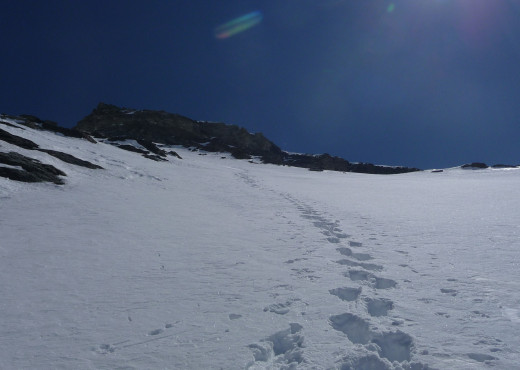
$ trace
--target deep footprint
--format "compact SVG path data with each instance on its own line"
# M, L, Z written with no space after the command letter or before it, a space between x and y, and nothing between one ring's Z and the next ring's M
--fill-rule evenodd
M348 272L344 273L344 276L348 277L353 281L364 281L368 280L374 276L370 273L366 271L358 270L349 270Z
M342 300L347 301L356 301L361 293L362 289L361 287L357 288L343 287L345 288L337 288L330 290L329 289L329 293L338 297Z
M330 317L330 323L333 328L346 334L349 340L354 343L363 344L367 344L371 338L371 334L368 322L361 318L355 315L348 313L343 313L345 314L335 315Z
M375 299L371 298L366 298L365 300L367 303L367 310L370 315L374 317L387 316L389 310L391 310L395 307L392 301L388 299L380 298Z
M256 362L267 362L271 361L273 357L276 357L276 363L280 364L281 363L293 366L303 362L303 351L302 351L304 336L300 333L303 327L296 323L291 323L289 329L283 330L276 333L263 340L257 344L252 344L248 346L252 351L254 358L254 362L249 364L247 368L254 367Z
M478 362L483 362L488 361L497 360L497 358L493 356L485 354L473 353L466 354L469 358Z
M413 338L409 335L400 331L388 332L376 335L371 341L375 343L381 348L380 356L387 358L391 362L396 361L401 362L410 360L410 355L413 344Z
M345 247L341 247L336 250L341 254L347 256L352 257L360 261L364 261L374 259L369 254L363 253L355 253L349 248Z
M376 277L374 287L377 289L387 289L394 288L397 284L394 280L383 278Z
M379 271L383 270L383 267L379 265L370 263L359 262L353 261L347 259L344 259L336 261L336 263L343 265L354 267L361 267L367 270L374 271Z

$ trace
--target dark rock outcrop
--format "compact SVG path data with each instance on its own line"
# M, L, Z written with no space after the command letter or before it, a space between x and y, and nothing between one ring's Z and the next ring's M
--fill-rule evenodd
M48 120L43 120L35 116L31 115L24 114L19 116L11 116L3 115L9 118L16 119L18 123L24 126L34 129L49 131L60 134L64 136L78 138L87 140L93 143L97 142L89 135L85 133L75 129L71 129L59 126L56 122Z
M30 140L14 135L4 130L0 129L0 140L4 141L22 148L32 150L38 148L38 145Z
M66 176L66 174L51 165L41 163L40 161L27 157L15 152L4 153L0 151L0 163L6 165L11 166L16 168L6 167L0 167L0 176L13 180L25 182L51 182L57 184L64 184L64 181L58 176Z
M172 150L171 150L167 152L167 154L178 158L178 159L182 159L182 157L176 152Z
M18 181L29 182L52 182L58 184L64 184L64 181L57 176L66 176L65 173L51 165L44 164L37 160L14 152L6 153L2 152L0 155L0 163L13 167L0 166L0 176ZM67 163L92 169L102 169L102 167L69 154L54 150L40 148L39 145L30 140L10 133L4 130L0 129L0 140L15 145L24 149L44 152ZM68 136L84 138L88 136L76 130L65 129L58 127L57 124L51 121L42 121L35 116L27 115L13 117L9 116L8 118L14 119L17 123L31 129L38 130L43 130L42 125L48 125L54 127L54 132L71 132L74 134ZM17 128L22 128L1 120L0 123Z
M150 141L142 139L139 139L137 140L138 144L139 144L151 152L159 156L164 157L167 155L165 151L159 148L153 143Z
M195 121L183 116L162 111L142 110L133 110L102 103L100 103L91 114L79 121L75 129L88 133L94 134L98 137L132 139L139 141L160 143L170 145L182 145L188 147L193 147L214 152L230 152L234 149L242 151L251 155L260 156L276 154L281 159L284 153L274 144L268 140L261 134L251 134L244 129L234 125L228 125L221 123ZM149 148L146 148L157 155L164 155L155 152Z
M121 148L121 149L137 153L144 154L148 154L149 152L145 150L140 149L132 145L124 144L120 145L117 145L117 147Z
M382 166L365 163L351 163L344 159L326 154L319 155L297 154L291 154L283 151L260 133L252 134L246 130L235 125L201 121L196 121L183 116L162 111L142 110L136 110L118 107L110 104L100 103L91 113L77 124L76 129L96 137L102 137L117 141L129 139L137 140L141 145L157 156L164 157L166 153L159 148L155 149L153 143L159 143L167 145L179 145L209 152L228 152L234 157L240 159L250 159L257 156L265 163L284 165L306 168L319 171L326 170L380 174L392 174L419 171L415 168Z
M72 155L62 152L53 150L45 149L36 149L38 150L46 153L63 161L64 162L75 165L92 169L102 169L104 168L100 166L92 163L91 162L80 159Z
M167 161L167 159L161 156L154 154L143 154L143 157L156 161L160 162L161 161Z
M474 162L470 164L465 164L460 167L465 169L467 168L472 169L470 168L477 169L485 169L489 167L487 164L479 162Z
M8 122L0 119L0 124L2 124L10 127L17 128L21 128ZM6 115L1 115L0 118L4 116Z
M491 168L517 168L518 166L502 164L496 164L491 166L493 167Z

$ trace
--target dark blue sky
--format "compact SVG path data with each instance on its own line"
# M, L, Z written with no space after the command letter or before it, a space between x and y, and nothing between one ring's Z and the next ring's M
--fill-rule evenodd
M164 110L200 120L218 121L240 125L254 132L262 132L285 150L312 153L327 152L350 160L425 168L446 167L474 161L520 164L520 0L274 0L264 1L242 0L103 0L3 0L0 15L0 72L0 112L11 114L29 113L70 127L87 114L101 101L127 107ZM215 28L252 11L262 12L262 22L225 40L215 37Z

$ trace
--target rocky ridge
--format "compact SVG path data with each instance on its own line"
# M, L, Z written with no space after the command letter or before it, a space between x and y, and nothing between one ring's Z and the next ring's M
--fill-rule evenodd
M77 158L70 154L40 147L32 141L8 131L7 127L51 132L76 139L89 141L94 144L99 141L113 145L121 149L134 152L154 161L168 161L170 156L182 159L175 151L166 149L170 145L181 145L193 151L199 151L202 156L206 152L216 152L229 153L237 159L254 159L266 163L306 168L313 171L327 170L376 174L394 174L419 171L417 168L381 166L368 163L352 163L342 158L324 154L317 155L289 153L284 151L260 133L252 134L245 129L234 125L194 120L180 115L159 111L122 108L101 102L89 115L84 118L73 129L61 127L55 122L41 119L31 115L12 116L4 114L0 115L0 147L2 142L8 143L24 150L21 154L10 150L0 152L0 176L18 181L31 182L52 182L56 184L64 184L65 172L27 155L32 151L43 152L67 163L92 169L103 169L99 165ZM483 163L475 162L460 166L465 169L484 169L490 167ZM518 166L506 165L493 165L492 168L513 168ZM441 172L444 170L434 170L431 172Z
M284 151L260 133L251 134L245 129L237 126L220 123L193 120L183 116L162 111L144 110L138 110L127 108L121 108L111 104L100 103L90 114L79 122L75 128L77 131L87 133L95 137L116 141L128 139L171 145L181 145L198 150L213 152L229 152L237 159L250 159L257 156L265 163L306 168L317 171L326 170L379 174L394 174L418 171L416 168L381 166L365 163L352 163L342 158L325 154L318 155L302 154L292 154Z

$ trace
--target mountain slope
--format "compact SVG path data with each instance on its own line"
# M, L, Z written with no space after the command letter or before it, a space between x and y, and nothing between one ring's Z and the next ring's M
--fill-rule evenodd
M224 369L335 369L518 369L520 313L518 256L520 228L520 169L446 170L442 173L417 172L395 176L374 176L353 173L311 172L302 169L252 163L220 153L195 152L180 146L156 146L167 154L160 162L118 147L112 143L147 150L135 140L94 143L86 139L27 127L12 119L4 119L3 131L33 143L27 148L1 140L0 151L32 158L63 172L63 184L19 182L0 177L0 292L0 369L39 368L111 369L115 368ZM72 164L38 148L64 153L103 168L92 168Z
M318 170L332 170L336 171L387 174L393 174L417 171L419 169L403 167L377 166L372 164L358 163L351 163L344 159L326 154L320 155L293 154L283 151L260 133L252 134L237 126L203 121L195 121L182 116L161 111L137 110L101 103L91 113L77 124L76 129L95 135L106 138L143 140L170 145L181 145L213 152L231 152L236 159L248 159L254 156L260 157L264 163L281 164Z

